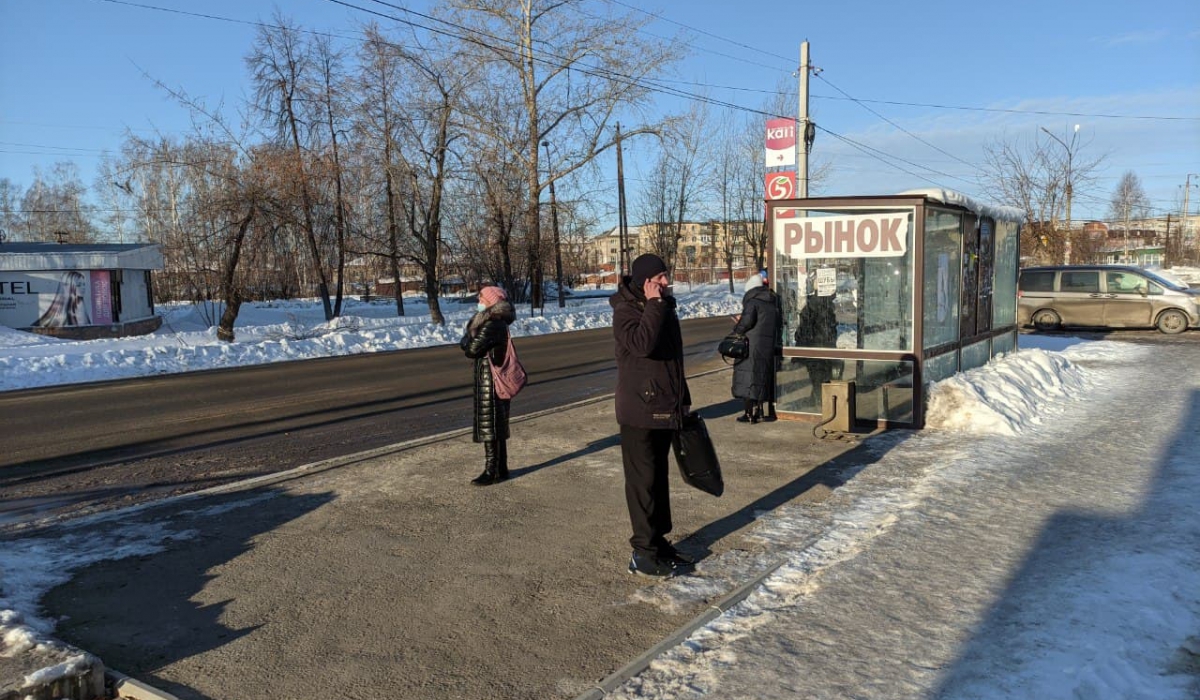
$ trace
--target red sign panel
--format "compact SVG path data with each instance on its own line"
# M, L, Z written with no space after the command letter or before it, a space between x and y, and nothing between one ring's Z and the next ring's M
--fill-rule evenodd
M765 143L767 149L776 150L787 148L794 148L796 144L796 123L794 119L769 119L766 124L766 134Z
M794 119L769 119L766 124L765 141L765 163L767 167L789 166L796 164L796 123Z
M795 199L796 187L796 179L797 175L795 171L779 171L765 174L765 200Z

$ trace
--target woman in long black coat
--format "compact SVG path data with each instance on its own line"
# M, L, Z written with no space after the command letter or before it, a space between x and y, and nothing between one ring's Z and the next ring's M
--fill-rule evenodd
M763 404L773 403L776 359L781 347L781 329L782 315L778 297L764 282L763 277L757 273L751 275L746 281L742 313L732 333L745 335L749 342L749 356L735 364L732 383L732 396L744 400L744 413L736 419L740 422L756 423L764 419ZM774 410L767 409L765 420L774 420Z
M459 345L466 356L474 359L474 410L473 441L485 444L485 462L483 472L471 481L474 485L484 486L500 482L509 478L506 442L509 436L510 400L500 398L496 395L492 367L502 365L506 357L509 335L508 326L515 322L515 310L501 287L489 286L480 290L477 312L469 321Z

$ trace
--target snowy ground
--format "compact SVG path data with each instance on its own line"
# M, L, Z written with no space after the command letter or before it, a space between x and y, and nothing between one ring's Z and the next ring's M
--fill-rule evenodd
M1200 378L1178 368L1195 364L1194 351L1100 341L1025 336L1022 351L938 384L932 395L928 430L912 436L888 435L878 445L885 454L820 505L786 506L763 520L756 535L777 548L782 565L744 602L700 630L619 689L612 698L790 697L821 698L1022 698L1092 700L1200 698L1200 451ZM668 608L707 594L692 578L647 590L642 599Z
M935 385L926 432L892 432L871 442L880 455L821 504L786 506L760 518L754 535L767 545L768 559L739 567L756 571L783 562L749 598L672 649L610 698L1068 698L1079 700L1200 698L1200 475L1200 375L1179 368L1196 366L1194 345L1152 346L1057 337L1022 336L1022 350ZM179 311L165 331L142 340L56 343L15 333L0 336L8 356L0 371L0 389L453 342L470 311L455 312L444 330L415 318L385 320L371 304L350 307L358 329L336 331L311 321L311 304L247 308L239 344L225 346ZM15 654L42 642L54 623L40 616L38 602L46 591L97 559L152 554L196 533L175 531L164 524L110 529L110 541L84 529L52 538L9 541L0 546L0 653ZM602 299L545 318L523 320L516 333L525 334L607 325L607 305ZM670 608L712 595L703 575L648 586L638 596L645 602ZM682 296L685 316L735 313L739 302L720 288ZM729 562L705 561L700 568L730 569Z
M241 308L235 329L236 343L221 343L208 319L219 318L219 310L188 305L159 307L165 323L157 332L146 336L88 341L65 341L0 327L0 391L314 358L356 354L457 343L476 303L443 298L440 305L447 324L431 324L425 299L411 296L405 299L406 316L397 318L394 300L377 300L367 303L354 298L344 300L343 316L326 323L320 304L310 300L247 303ZM516 337L611 326L611 309L607 301L613 289L581 291L572 296L561 311L551 299L540 316L530 317L528 306L518 307L518 319L511 329ZM741 313L741 288L732 296L726 284L677 288L680 315L683 319Z

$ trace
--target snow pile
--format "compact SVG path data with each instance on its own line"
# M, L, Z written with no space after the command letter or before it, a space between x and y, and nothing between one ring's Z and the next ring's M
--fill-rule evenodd
M1037 349L1008 354L1002 362L993 361L983 367L956 375L934 384L931 389L926 420L926 427L941 430L1014 436L1041 421L1036 408L1049 398L1076 395L1086 388L1084 375L1062 355Z

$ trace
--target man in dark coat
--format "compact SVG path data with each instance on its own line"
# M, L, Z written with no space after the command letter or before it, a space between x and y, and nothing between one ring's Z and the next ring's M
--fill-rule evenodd
M763 277L757 273L752 275L746 280L742 312L732 332L747 337L749 344L749 356L737 363L734 368L731 390L733 397L744 400L744 415L737 417L739 422L757 423L761 420L774 420L774 412L769 409L764 417L763 404L775 402L774 389L776 357L780 353L782 316L777 295L764 284Z
M508 327L515 321L515 310L501 287L487 286L480 290L477 312L469 321L459 345L466 356L474 359L474 409L473 440L485 444L485 463L483 472L471 481L475 485L484 486L504 481L509 477L506 442L509 436L510 401L496 395L493 376L493 365L498 367L504 363L507 350L509 334Z
M823 348L837 348L837 321L833 295L822 296L816 293L815 285L810 285L809 293L805 299L805 303L798 315L794 343L800 347ZM822 403L822 387L835 376L841 376L841 360L814 358L807 358L802 361L809 375L810 387L810 398L814 407L819 410Z
M633 550L628 568L633 573L667 577L691 561L678 553L665 537L672 529L668 479L669 456L674 432L682 426L682 418L690 408L691 399L684 371L682 338L674 297L670 295L666 263L656 255L646 253L632 262L631 275L623 278L611 299L617 363L616 416L620 429L626 498L633 534L630 540Z

